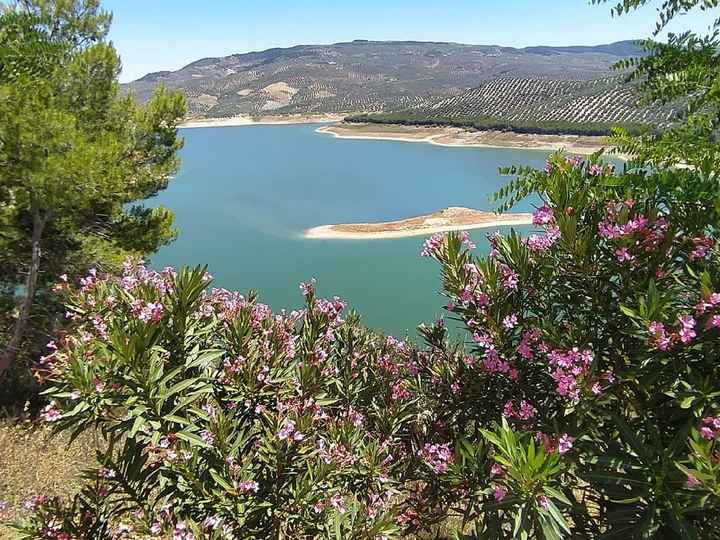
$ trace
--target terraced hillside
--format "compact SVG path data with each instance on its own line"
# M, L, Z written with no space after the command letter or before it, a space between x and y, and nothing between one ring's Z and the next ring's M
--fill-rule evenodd
M509 76L522 80L539 78L563 84L579 85L609 76L611 66L620 59L639 53L634 45L628 42L592 47L534 47L523 49L491 46L422 42L378 42L357 41L330 45L309 45L199 60L178 71L153 73L125 87L146 100L157 84L184 91L188 98L191 115L198 118L243 115L369 112L437 109L437 114L455 107L453 99L473 101L468 91L489 82L501 84ZM545 100L544 92L533 97L534 89L530 86L524 91L530 106L532 99Z
M589 80L566 80L547 78L500 78L490 81L457 96L437 99L433 102L387 113L354 116L350 120L383 123L433 124L468 126L484 129L511 129L516 131L545 132L606 133L613 125L623 125L632 129L644 125L660 126L670 122L676 111L671 107L638 107L636 94L633 87L624 83L622 78L615 76Z

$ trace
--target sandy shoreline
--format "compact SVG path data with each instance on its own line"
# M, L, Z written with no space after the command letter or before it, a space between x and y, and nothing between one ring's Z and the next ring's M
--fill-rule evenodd
M589 155L603 148L609 151L612 147L604 137L565 135L520 134L510 132L490 131L474 131L461 128L445 127L342 123L346 114L319 114L317 115L282 115L257 117L245 116L211 119L189 119L178 126L183 129L217 127L230 127L260 125L278 125L324 123L329 125L318 128L316 132L342 139L369 140L383 140L400 142L425 143L447 147L486 148L511 148L548 151L564 150L576 154Z
M319 123L333 123L342 121L346 115L342 114L322 114L318 115L286 115L255 117L247 116L237 116L225 118L207 119L189 119L178 126L181 128L233 127L239 126L262 125L281 125L296 124Z
M426 126L421 127L396 125L360 124L339 124L317 128L316 132L344 139L371 140L383 140L418 143L426 143L449 147L513 148L550 151L565 150L572 153L586 155L594 153L603 148L610 151L611 147L603 137L564 135L519 134L510 132L490 131L472 131L459 128Z
M385 239L428 235L440 232L445 232L516 225L526 225L532 223L532 215L527 213L507 214L498 214L461 207L451 207L431 214L393 221L374 223L338 224L318 226L304 231L303 237L311 239Z

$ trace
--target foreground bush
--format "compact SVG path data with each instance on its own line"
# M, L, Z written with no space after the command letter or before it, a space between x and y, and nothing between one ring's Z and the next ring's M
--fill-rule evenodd
M59 336L37 374L52 381L51 403L43 412L44 419L76 434L96 425L107 437L110 450L98 459L103 464L58 530L85 537L156 535L171 533L178 538L197 536L239 538L302 537L326 534L374 538L399 531L395 518L408 503L398 496L402 481L411 481L416 463L406 458L424 439L415 402L397 397L406 390L390 386L381 364L390 372L411 363L410 350L396 340L379 340L341 317L346 306L339 300L316 299L312 284L302 285L308 303L303 311L275 314L253 298L222 290L205 291L209 276L202 270L152 272L130 263L120 279L86 276L67 314L76 324L75 333ZM63 509L41 500L37 523L26 530L31 535L48 526Z
M49 387L44 420L75 435L93 427L105 435L108 450L97 456L102 468L88 472L86 489L70 504L40 497L27 503L34 512L20 528L28 538L390 538L428 534L440 524L459 538L714 538L720 528L720 412L717 363L720 303L715 202L711 174L674 170L652 176L640 169L618 175L602 162L555 155L543 171L525 170L500 194L512 203L534 192L544 201L533 217L538 233L491 236L492 253L478 258L467 234L437 235L427 241L422 253L441 262L448 312L468 329L468 348L449 344L443 321L419 328L427 344L424 350L364 330L339 299L317 299L313 282L301 286L307 305L298 312L274 314L250 295L207 289L210 278L203 269L155 272L130 261L121 277L86 275L78 290L63 282L57 288L68 292L70 329L51 344L36 373Z
M473 361L483 366L482 373L455 381L468 391L464 402L472 405L477 425L486 425L502 414L515 429L563 452L562 487L566 500L561 510L573 528L572 537L717 538L720 522L718 481L720 472L718 363L720 316L720 288L716 245L717 223L714 176L703 171L672 170L651 175L644 169L630 170L619 177L599 161L553 155L544 171L514 170L520 176L499 194L510 199L506 208L529 193L537 193L545 203L534 215L534 224L545 231L522 238L516 234L491 236L492 252L488 257L474 258L460 235L429 239L424 252L441 262L449 311L462 320L475 344ZM542 522L539 527L526 515L538 488L519 479L515 464L499 482L514 500L508 509L520 527L538 536L556 537ZM568 433L554 440L551 433Z

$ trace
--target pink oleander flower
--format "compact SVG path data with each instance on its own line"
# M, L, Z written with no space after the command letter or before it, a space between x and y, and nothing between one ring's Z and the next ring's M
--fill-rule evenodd
M207 531L212 531L216 529L222 523L222 518L215 516L209 516L203 520L202 525L203 529Z
M566 156L565 160L569 164L575 168L580 168L582 167L584 163L584 159L582 157L578 156Z
M499 245L503 238L502 234L498 231L492 233L487 235L487 238L491 248L490 253L490 258L496 258L499 254Z
M357 428L362 428L364 423L364 416L360 412L356 410L351 406L348 410L346 415L348 420L351 424Z
M502 466L497 463L493 463L491 467L490 472L492 476L503 476L505 475L505 471L502 467Z
M424 242L421 252L421 257L430 257L434 256L443 245L445 239L444 235L437 233L439 234L435 234Z
M296 425L294 421L290 419L286 419L283 423L280 430L277 435L280 440L299 441L303 439L304 435L296 430Z
M302 292L303 296L307 297L308 296L315 291L316 279L312 278L310 282L304 283L306 282L300 283L300 285L299 286Z
M631 219L627 221L623 227L623 235L629 236L642 231L646 228L649 223L648 218L643 215L638 215L635 219Z
M603 174L604 170L603 166L598 164L592 164L588 169L588 174L592 176L600 176Z
M635 257L631 255L626 247L623 247L616 250L615 253L616 258L620 263L633 261Z
M700 485L701 483L697 478L697 477L690 473L687 475L686 486L687 487L691 489L696 487Z
M43 506L49 501L49 497L45 495L38 495L31 498L27 499L23 502L23 507L27 510L35 512Z
M530 404L530 403L525 400L521 400L519 412L518 410L517 415L520 419L527 420L534 417L537 413L537 409Z
M494 342L492 338L486 334L474 333L473 336L473 340L481 347L485 348L489 348L493 346Z
M347 511L344 498L338 493L337 493L330 498L330 504L338 513L343 514Z
M690 259L693 260L702 259L706 258L708 250L715 246L715 241L712 239L704 236L700 236L692 239L693 246L693 250L690 254Z
M579 402L581 391L584 387L580 383L587 375L594 358L591 350L585 350L581 351L577 347L570 350L554 350L549 352L548 357L549 364L555 370L550 374L557 383L556 390L559 395L569 398L573 402Z
M494 490L494 497L497 502L501 502L506 496L507 495L507 491L505 487L501 485L497 485Z
M105 321L100 315L95 315L91 321L99 337L105 341L108 337L108 327Z
M420 526L420 521L419 516L417 511L412 508L407 508L401 514L396 517L396 523L400 525L406 525L410 524L414 526Z
M259 486L257 482L253 481L244 481L237 484L237 489L240 493L244 494L248 494L250 493L254 494L258 492Z
M185 522L181 521L176 524L173 533L172 540L195 540L195 536L193 534L188 528Z
M106 468L102 468L97 471L98 478L105 479L109 479L114 478L116 477L116 473L114 470Z
M464 263L463 268L466 272L472 276L479 276L480 272L476 265L473 263Z
M106 386L104 382L99 377L95 377L92 382L96 392L100 393L104 392Z
M97 281L96 276L97 278L97 272L95 269L91 269L88 276L84 277L79 280L82 291L87 291L95 285Z
M453 461L453 455L448 442L444 444L426 444L420 453L421 459L437 474L443 474L447 471L449 466Z
M546 205L544 205L537 209L533 214L533 225L538 226L555 225L555 220L554 213L552 209Z
M472 250L476 248L476 246L472 241L468 232L466 231L461 231L459 234L463 245L465 245L468 249Z
M544 495L540 495L537 500L539 505L545 510L547 511L548 510L550 506L548 498Z
M511 329L518 325L518 319L517 315L513 313L503 318L503 326L507 329Z
M602 221L598 224L598 231L599 235L610 240L618 238L623 235L624 232L622 227L614 223L608 218Z
M507 290L511 290L515 291L518 289L519 279L517 273L508 266L501 263L500 268L502 275L502 281L503 287Z
M533 234L525 239L525 243L532 252L541 253L548 251L561 237L560 229L554 225L548 225L545 235L539 235Z
M393 384L392 388L391 399L396 400L402 400L407 399L411 397L411 393L407 389L405 384L403 380L398 380Z
M711 316L706 323L705 327L708 331L714 328L720 328L720 315L715 314Z
M716 439L720 437L720 416L714 417L710 416L702 419L699 431L702 437L708 440L712 440Z
M57 404L53 401L42 409L41 416L42 420L46 422L55 422L63 418L60 412L57 408Z
M567 434L563 434L558 441L558 452L563 455L573 448L573 444L575 439Z
M679 333L680 339L682 343L687 344L691 342L697 335L695 331L696 321L692 316L688 315L684 315L677 318L681 326L681 329Z
M138 319L144 322L157 323L161 321L164 309L162 304L158 302L156 303L150 302L140 309L139 313L137 315Z
M211 446L215 444L215 438L214 434L207 430L203 430L200 434L201 439L207 444Z
M519 408L516 410L512 401L508 401L504 406L503 415L508 418L515 418L521 420L528 420L534 417L537 413L537 409L534 407L526 400L521 400Z
M650 323L648 330L653 337L652 343L661 351L666 351L669 349L672 342L672 337L668 336L665 328L662 322L654 321Z

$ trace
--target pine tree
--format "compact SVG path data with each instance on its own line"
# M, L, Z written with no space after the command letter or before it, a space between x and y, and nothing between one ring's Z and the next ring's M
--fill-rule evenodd
M143 256L174 239L173 214L165 208L151 209L131 204L148 198L165 188L178 165L177 153L182 144L176 128L186 111L184 96L159 89L152 100L144 106L136 103L132 96L121 96L118 79L121 68L120 58L107 37L112 17L94 0L20 0L0 10L0 281L7 300L19 293L22 300L5 320L10 329L0 357L0 376L14 363L29 333L41 333L55 315L47 287L62 273L78 272L92 266L113 267L128 254Z

